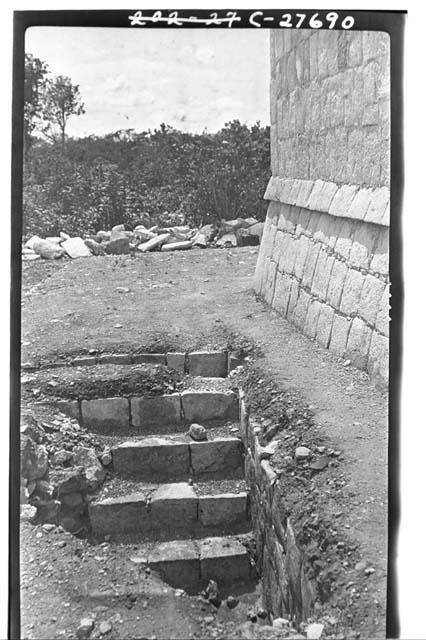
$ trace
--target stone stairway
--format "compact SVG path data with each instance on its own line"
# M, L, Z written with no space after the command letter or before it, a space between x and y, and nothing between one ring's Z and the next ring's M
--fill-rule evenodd
M209 420L224 419L222 413L215 415L212 408L217 402L217 394L207 392L202 396L208 416L205 426L208 433L207 441L193 441L187 433L190 420L185 419L169 426L167 435L153 433L121 441L112 447L112 477L96 500L89 505L89 516L93 533L99 537L106 535L149 542L143 563L157 571L165 581L190 593L205 587L210 579L216 580L222 588L252 582L254 577L250 557L243 543L249 536L250 527L248 494L245 490L243 445L240 438L224 435L215 422L213 429ZM197 394L196 412L194 412L194 395L186 394L191 400L190 419L202 417ZM156 398L156 417L161 409L161 398ZM164 396L164 402L169 403L170 399Z

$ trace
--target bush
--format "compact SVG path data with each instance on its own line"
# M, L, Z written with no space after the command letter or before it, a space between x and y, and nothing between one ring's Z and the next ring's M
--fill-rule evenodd
M159 130L137 134L133 130L121 131L105 136L66 140L64 145L38 141L34 143L26 160L24 170L23 221L25 234L55 235L64 230L72 234L80 234L110 228L120 222L132 227L139 223L163 225L181 223L195 225L248 216L264 220L266 205L262 198L269 176L269 128L257 124L249 128L235 120L215 134L187 134L162 124Z

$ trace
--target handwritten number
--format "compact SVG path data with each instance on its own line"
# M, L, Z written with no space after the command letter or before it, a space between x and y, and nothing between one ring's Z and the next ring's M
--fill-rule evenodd
M329 12L326 16L326 20L330 23L328 28L331 29L333 29L335 25L338 18L338 14L335 12Z
M351 29L353 26L355 21L353 17L352 16L348 16L342 21L342 25L341 25L343 29Z
M292 15L287 13L282 15L282 19L279 24L280 27L291 28L292 26L291 19Z

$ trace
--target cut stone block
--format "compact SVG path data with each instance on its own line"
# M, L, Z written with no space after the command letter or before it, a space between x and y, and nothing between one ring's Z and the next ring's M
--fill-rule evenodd
M80 404L78 400L72 401L73 400L65 401L67 400L56 401L57 408L63 413L75 419L80 420Z
M192 352L188 354L189 368L189 373L193 376L216 377L226 377L227 373L227 354L224 352L204 352L201 351L197 352Z
M153 425L163 424L180 423L181 419L181 402L179 394L166 395L149 398L131 398L131 413L133 426L142 427Z
M78 357L73 359L72 361L72 365L75 366L92 366L96 364L97 364L97 359L98 358L89 356L87 357Z
M200 567L198 551L193 540L175 540L169 542L161 543L157 543L155 547L149 554L148 559L148 563L151 568L159 573L163 580L175 588L182 588L189 592L198 587L200 576Z
M189 444L182 442L173 442L164 438L151 437L140 441L131 441L123 443L112 449L112 453L114 470L123 475L133 475L143 478L151 478L158 477L172 479L187 478L189 473Z
M151 517L153 530L164 532L171 532L177 529L182 530L190 529L197 524L198 508L198 499L193 488L185 482L180 483L168 484L159 487L152 495L150 505Z
M200 541L200 559L201 577L202 581L207 583L211 579L217 581L220 589L221 584L230 584L241 581L248 580L250 576L250 563L248 554L244 546L236 539L229 537L218 537L214 538L207 538Z
M180 241L162 245L161 250L162 251L186 250L192 248L192 241L190 240L188 241Z
M166 358L165 354L144 353L140 354L135 354L133 357L133 364L166 364Z
M148 241L143 243L138 246L138 250L142 252L146 252L151 251L160 247L166 242L168 241L171 236L170 232L155 236L155 237Z
M130 354L107 354L99 356L99 364L110 364L127 365L131 363L131 358Z
M241 522L247 520L247 495L245 491L237 494L232 493L228 493L210 496L199 496L199 519L204 526L228 526L231 524Z
M151 527L151 521L149 512L147 506L146 496L140 493L136 493L122 497L106 499L99 502L93 502L89 504L89 518L93 531L98 534L123 533L129 533L136 532L145 534L150 533Z
M226 392L209 392L188 390L182 392L181 396L184 416L185 421L192 422L220 419L232 419L238 417L238 404L235 396L232 391Z
M129 403L127 399L117 397L115 398L108 398L89 400L82 400L81 405L82 423L86 426L106 428L115 427L129 427Z
M214 440L205 442L193 442L190 444L191 466L196 476L209 475L227 477L243 473L243 457L242 452L243 446L240 438L218 438Z
M183 373L185 369L185 353L174 352L166 353L166 362L167 366Z

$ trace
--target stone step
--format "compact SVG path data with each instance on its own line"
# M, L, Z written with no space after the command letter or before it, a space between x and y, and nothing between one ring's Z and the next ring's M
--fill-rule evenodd
M194 535L202 536L215 531L230 533L248 531L248 500L246 492L197 496L193 487L186 483L162 484L153 490L146 489L126 495L99 500L89 504L89 518L93 532L98 535L138 534L148 539L169 539L174 537Z
M155 436L133 441L128 441L112 448L113 467L115 472L124 476L133 476L141 479L160 480L182 480L191 477L197 479L205 477L218 478L240 478L244 476L244 467L243 448L241 440L235 437L218 437L211 440L197 442L188 440Z
M211 537L200 540L175 540L157 544L147 556L147 565L160 574L161 578L176 588L183 588L189 593L196 592L202 587L206 587L209 580L216 580L221 591L225 587L244 582L249 582L252 578L252 572L250 558L245 547L238 539L228 536L223 537Z

